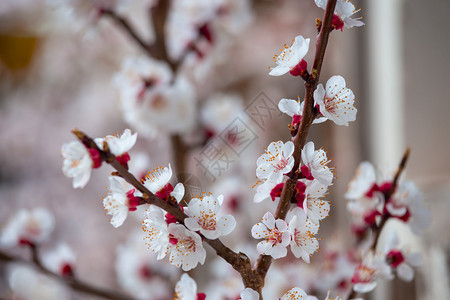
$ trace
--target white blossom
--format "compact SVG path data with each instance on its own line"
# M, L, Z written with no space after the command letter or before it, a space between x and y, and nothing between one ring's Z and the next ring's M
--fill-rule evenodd
M351 16L357 12L354 5L348 0L338 0L336 4L335 11L334 13L338 16L343 23L343 25L346 28L358 27L364 25L364 23L358 19L352 19ZM328 0L315 0L316 5L321 8L325 10Z
M108 135L103 138L95 138L95 142L99 148L103 150L103 144L105 141L108 145L109 149L114 156L119 156L129 151L135 145L137 138L137 133L131 134L130 129L126 129L121 135Z
M414 252L412 253L400 246L400 242L397 235L395 231L389 231L385 241L384 248L384 252L387 262L391 267L396 269L398 275L402 280L407 281L411 281L414 277L414 272L413 267L417 267L421 265L422 259L420 253Z
M82 188L86 185L90 178L93 162L89 153L85 146L79 141L72 141L72 142L64 144L61 149L61 152L64 159L62 168L64 175L70 178L73 178L73 188Z
M424 203L424 196L412 181L404 181L399 183L395 192L386 204L386 209L390 214L399 218L407 223L415 234L420 235L423 230L431 224L431 213Z
M281 300L317 300L317 298L316 297L307 295L307 293L301 289L297 287L293 287L293 288L286 292L280 299Z
M113 83L120 93L121 101L128 101L136 99L142 96L145 92L147 88L151 88L168 85L173 77L171 69L166 62L156 60L143 55L141 56L130 56L124 59L121 66L121 71L116 74L113 79Z
M300 102L300 100L288 99L285 98L281 99L278 105L279 110L284 113L294 118L294 116L302 117L303 113L303 109L305 102ZM313 124L317 124L325 122L327 119L324 117L319 117L315 119L314 118Z
M172 176L172 171L171 166L169 163L168 167L163 168L158 166L158 167L154 169L151 173L147 174L143 183L145 187L151 191L153 193L155 193L159 191L165 187L169 182Z
M431 212L425 205L422 197L413 197L409 205L410 217L407 223L415 234L420 235L424 229L430 226L432 221Z
M276 186L277 187L281 182L282 181L276 181L266 180L256 186L256 192L253 199L254 202L257 203L261 202L268 198L272 197L272 192Z
M109 176L110 186L109 190L103 200L103 205L108 215L111 215L110 223L116 228L122 225L126 219L128 215L128 211L131 209L135 209L137 203L130 204L130 202L121 182L119 179L113 176ZM137 195L141 195L138 192Z
M265 255L269 255L276 259L286 256L287 252L286 248L290 242L290 235L287 224L284 220L280 219L275 219L273 215L268 211L261 220L262 222L254 225L252 229L252 236L256 239L265 239L256 245L259 254Z
M174 80L164 84L153 84L153 81L143 81L140 85L131 87L122 91L120 99L125 121L136 129L136 130L150 138L154 138L160 133L172 134L175 133L186 133L191 131L194 127L195 123L196 92L190 80L185 75L178 75Z
M322 184L317 180L313 180L310 184L306 186L305 195L305 199L303 203L303 208L307 215L309 220L315 224L319 224L319 221L322 220L328 216L330 209L330 205L329 201L321 199L326 196L327 191L327 187Z
M288 72L299 64L308 51L309 47L310 39L306 39L300 35L294 38L291 48L286 45L284 47L279 55L274 57L274 62L278 65L270 70L269 75L275 76L279 76L283 75Z
M392 274L390 268L386 263L383 257L378 254L374 254L373 252L368 252L365 256L363 261L356 269L351 281L354 285L353 290L360 293L366 293L371 291L375 288L377 284L375 280L377 277L382 276L388 279L392 279Z
M24 243L29 243L34 244L41 243L48 239L54 227L54 217L50 212L43 208L36 208L30 211L23 209L19 210L10 220L1 233L0 240L0 246L5 247L12 247Z
M170 242L169 251L170 255L169 262L174 265L183 269L183 271L188 271L196 267L198 263L203 264L205 261L206 256L206 252L202 244L202 240L200 236L196 233L189 230L187 228L180 224L171 223L168 228L170 236Z
M310 263L310 257L314 252L318 250L319 244L317 240L314 236L318 231L319 225L315 224L308 220L305 213L303 209L296 206L294 209L288 212L286 219L289 225L289 231L291 236L291 240L290 244L292 253L293 252L294 256L298 258L301 257L306 263Z
M314 150L314 143L311 141L306 144L302 150L301 155L302 159L302 163L301 170L303 175L307 175L305 173L312 176L312 178L306 178L310 180L315 179L321 183L326 186L331 186L333 178L333 174L329 167L327 166L330 161L328 159L326 153L323 149Z
M314 100L319 105L321 114L328 119L333 121L335 124L348 126L348 122L356 120L356 116L357 110L354 106L355 97L352 91L346 87L346 82L342 76L337 75L332 77L326 82L326 90L320 83L314 92Z
M223 196L221 195L217 197L211 195L201 198L194 198L189 201L186 212L189 217L184 220L186 227L193 231L198 231L208 239L216 239L222 236L227 235L232 232L236 224L235 218L231 215L226 215L219 218L217 215L223 202Z
M143 229L146 234L146 243L150 250L154 252L158 253L157 259L159 260L165 257L168 251L169 243L169 236L168 227L166 222L164 218L164 211L159 208L152 205L146 212L146 218L143 222Z
M46 253L43 257L43 263L47 268L55 273L63 275L71 275L74 270L75 263L76 261L76 257L72 249L65 243L59 243L57 247L51 251Z
M216 13L219 8L220 1L214 0L200 0L196 1L186 0L176 0L173 4L167 20L166 30L168 39L167 41L169 56L174 60L180 59L187 49L190 44L197 38L199 29L202 26L212 21L216 17Z
M239 95L235 94L223 94L215 94L208 98L207 102L202 106L201 115L202 122L206 129L211 131L215 134L219 134L229 126L234 120L244 109L243 100Z
M115 263L115 269L117 276L118 282L123 289L138 299L169 299L172 294L172 288L167 279L174 279L178 274L178 270L176 267L167 265L162 268L160 263L155 256L146 246L142 241L146 232L141 231L133 232L129 236L125 244L122 244L117 247L117 257Z
M382 209L384 204L384 196L379 192L375 192L371 198L367 197L362 197L358 199L348 201L347 206L348 211L358 220L362 220L368 225L372 225L372 221L375 221L369 216L376 217L381 214Z
M195 281L186 273L184 273L179 280L176 285L175 290L174 300L196 300L197 298L197 285Z
M274 181L281 181L283 175L288 173L292 170L294 163L294 159L292 155L294 151L294 146L293 142L289 141L285 143L279 141L270 143L270 144L265 152L258 158L257 163L256 176L261 179L268 179Z
M377 177L376 176L376 172L374 166L369 162L365 161L360 163L356 172L355 176L349 184L349 187L345 195L346 198L350 200L355 200L364 196L372 187L376 182Z
M12 265L10 268L8 282L13 295L12 299L35 300L60 300L71 299L68 292L62 284L58 281L39 273L33 269L20 265Z
M174 188L169 182L173 174L170 163L167 167L163 168L159 166L152 171L147 174L143 182L143 185L154 194L162 199L164 199L169 196L173 196L179 203L181 201L184 195L185 191L184 185L182 183L178 183Z

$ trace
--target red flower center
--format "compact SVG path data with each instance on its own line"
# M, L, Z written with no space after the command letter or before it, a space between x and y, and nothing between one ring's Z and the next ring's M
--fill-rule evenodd
M164 187L154 194L161 199L165 200L169 197L171 192L172 192L174 188L173 187L170 183L167 183Z
M336 29L337 30L341 30L342 32L344 25L344 23L338 15L334 14L332 20L332 28Z
M152 276L152 272L149 266L147 265L142 265L139 269L139 276L143 279L147 280L151 278Z
M299 63L290 70L290 74L294 76L300 76L304 75L307 69L307 63L306 61L302 59Z
M90 155L93 162L92 168L95 169L100 167L102 163L102 161L100 157L98 150L91 148L89 148L88 151Z
M282 190L284 186L284 183L279 183L271 190L270 195L273 201L275 201L275 198L280 197L281 195Z
M309 180L314 180L314 178L312 174L311 173L310 168L306 165L302 165L301 168L301 172L304 177Z
M405 259L401 251L394 249L395 250L391 250L386 256L386 259L391 266L395 268L405 261Z
M73 268L70 264L66 263L62 266L62 267L60 271L63 276L73 276Z

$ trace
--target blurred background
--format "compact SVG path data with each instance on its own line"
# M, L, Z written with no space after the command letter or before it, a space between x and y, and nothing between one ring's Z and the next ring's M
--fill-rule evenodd
M235 214L240 230L225 239L235 250L244 250L253 260L258 256L249 230L267 209L274 209L273 203L253 204L256 158L271 141L289 140L289 117L275 111L280 98L295 99L305 93L302 81L292 76L271 77L267 68L274 65L272 58L283 44L300 34L311 39L311 48L305 59L312 64L316 36L315 19L323 17L323 11L311 0L221 1L227 3L209 29L214 38L185 57L185 62L178 71L188 77L195 90L194 110L189 131L171 132L160 123L150 134L141 129L149 124L130 123L124 113L123 92L115 77L127 57L146 54L113 18L99 14L99 8L113 8L127 19L144 40L151 41L156 37L148 19L148 8L154 1L83 1L3 0L0 5L0 228L21 208L44 207L55 215L56 225L49 241L41 247L44 253L63 239L77 255L76 271L80 279L102 288L128 292L140 299L154 299L147 295L134 295L122 278L121 255L135 246L142 219L132 216L117 230L111 226L102 206L110 166L94 170L90 181L84 189L73 190L71 181L61 171L61 145L74 139L70 131L76 127L94 137L100 137L129 128L139 133L137 147L129 154L141 157L139 169L143 171L171 163L178 178L183 178L193 196L198 192L223 193L230 202L228 209ZM433 215L433 222L420 239L401 228L414 247L422 252L425 261L411 284L397 280L381 283L366 299L449 299L450 222L446 214L450 209L450 161L446 156L449 152L450 102L446 99L450 65L446 18L450 9L450 2L442 0L379 0L375 1L353 1L366 26L332 32L326 52L321 82L334 75L342 75L356 96L357 120L348 127L336 126L330 122L313 126L309 136L316 146L326 149L338 174L331 189L332 210L320 230L322 252L344 252L353 242L344 193L359 163L367 159L386 173L394 171L406 146L412 148L405 177L415 181L425 196L425 200ZM319 255L307 266L299 261L297 270L287 270L286 266L274 266L267 280L280 283L279 290L267 291L266 299L274 299L294 285L316 292L323 298L328 288L314 283L327 258ZM192 272L202 292L212 289L207 277L224 284L229 291L243 288L230 272L209 270L206 264ZM229 162L223 169L205 169L202 164L212 144L228 156ZM234 149L222 133L231 128L247 128L246 144ZM0 262L0 298L13 298L8 282L11 265ZM178 279L177 270L169 270L169 291ZM285 274L294 274L298 280L285 289ZM216 270L225 268L210 253L208 261ZM179 151L174 136L180 137L189 151ZM68 299L87 299L86 295L69 292ZM8 249L9 253L27 256L25 249ZM180 172L178 156L182 155L187 167ZM170 122L183 122L176 117ZM339 293L347 293L342 285ZM226 299L219 295L210 299Z

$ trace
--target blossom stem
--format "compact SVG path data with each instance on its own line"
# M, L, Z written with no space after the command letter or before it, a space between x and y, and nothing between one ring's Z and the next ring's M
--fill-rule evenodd
M47 269L42 263L40 259L37 246L31 246L30 248L32 252L32 259L31 261L23 259L23 258L10 255L0 250L0 261L13 262L17 262L25 264L33 265L43 273L49 276L63 281L66 285L70 286L72 290L88 294L107 299L118 300L135 299L127 295L123 294L117 291L108 290L99 288L78 280L71 276L62 276Z
M318 84L321 69L324 58L325 51L327 46L329 34L332 30L331 23L337 0L329 0L325 12L323 21L321 25L321 29L317 38L315 58L312 72L305 83L306 90L305 93L305 104L303 109L302 118L299 128L293 140L295 146L293 156L295 160L294 166L289 178L284 186L278 206L276 211L275 218L284 220L289 209L292 197L293 197L298 176L296 172L300 164L301 158L301 151L305 144L309 129L316 116L317 113L314 109L314 104L313 93ZM261 255L258 259L256 271L264 278L271 264L272 256ZM262 286L258 291L260 292Z
M385 196L386 201L393 195L397 187L399 178L406 166L407 161L411 150L407 148L404 153L394 177L391 188ZM378 226L373 229L375 237L372 244L370 248L373 252L376 250L380 237L382 231L388 220L390 216L383 215L383 216ZM348 299L356 298L357 294L352 288L352 291L348 297Z

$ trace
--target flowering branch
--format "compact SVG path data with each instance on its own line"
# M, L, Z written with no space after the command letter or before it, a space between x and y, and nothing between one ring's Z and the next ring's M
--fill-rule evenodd
M386 201L391 198L395 191L398 185L398 181L400 176L405 168L411 149L407 148L404 153L398 167L393 180L392 185L388 192L386 193L385 198ZM388 220L391 216L384 213L380 222L378 225L374 224L373 229L374 239L370 248L372 252L375 251L379 242L381 233ZM356 297L358 293L353 289L347 299L352 299Z
M394 193L396 189L398 184L398 180L406 165L409 156L410 150L411 149L407 148L404 153L394 178L391 189L389 191L386 196L386 200L390 198ZM375 238L371 247L371 248L374 252L376 248L379 240L379 237L383 228L387 221L390 217L389 215L384 215L379 225L376 227L375 232Z
M78 139L89 149L95 149L99 154L101 159L112 166L117 172L114 174L120 176L137 189L143 193L143 201L139 204L151 204L159 207L175 217L181 224L184 224L184 220L189 217L180 209L178 203L174 202L164 201L151 192L124 167L109 150L106 142L103 146L104 150L100 149L94 141L94 140L79 130L73 130L73 132ZM254 288L263 284L263 278L260 278L254 270L252 270L249 258L243 252L236 253L226 246L218 239L213 240L207 238L200 234L203 240L207 243L216 251L217 255L221 257L231 265L241 276L246 287Z
M80 281L76 279L72 276L62 276L58 274L51 271L43 265L39 257L38 248L36 245L31 245L30 248L32 252L32 260L30 261L24 259L19 257L13 256L4 252L0 250L0 260L7 262L16 262L28 264L33 265L39 269L44 274L58 279L62 281L76 291L100 297L107 299L118 300L132 300L133 298L128 295L125 295L117 291L111 291L102 289L88 284Z
M295 146L293 156L295 160L293 170L289 175L290 177L284 185L279 203L276 211L275 218L284 220L289 209L292 197L293 197L298 177L297 171L301 160L301 150L305 144L310 125L311 125L318 113L314 108L314 101L313 94L319 82L319 77L326 48L328 41L329 34L332 30L331 23L337 0L330 0L327 5L321 29L317 39L316 50L312 74L307 77L305 84L306 89L305 94L305 104L303 110L302 118L299 129L293 139ZM261 255L258 260L257 267L257 272L264 278L272 262L272 257L267 255ZM257 291L261 291L262 285Z

